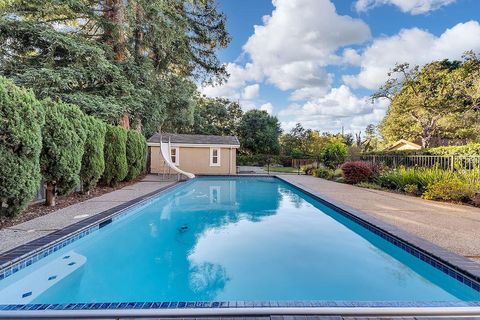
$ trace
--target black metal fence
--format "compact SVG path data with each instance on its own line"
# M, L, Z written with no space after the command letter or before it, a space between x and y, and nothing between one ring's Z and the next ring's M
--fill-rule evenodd
M451 156L429 155L360 155L353 158L355 160L361 160L393 168L402 167L425 167L430 168L434 167L446 170L469 170L478 169L480 166L480 156Z

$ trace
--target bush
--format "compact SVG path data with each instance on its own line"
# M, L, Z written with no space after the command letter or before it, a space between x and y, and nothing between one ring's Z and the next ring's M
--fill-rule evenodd
M366 182L373 178L374 173L371 166L368 162L362 161L350 161L344 163L341 167L346 183L355 184L362 182Z
M335 174L336 173L332 170L331 169L321 166L317 168L312 170L312 175L316 177L325 179L330 180L334 178Z
M0 77L0 177L0 216L14 216L24 209L34 196L41 181L39 156L41 151L41 129L44 123L44 110L42 105L35 97L31 91L20 88L7 79Z
M47 195L46 204L51 206L55 205L55 198L56 194L67 194L80 184L80 173L84 151L84 145L86 137L85 122L85 117L81 110L77 106L60 102L54 102L50 100L44 100L45 112L45 124L42 131L43 141L43 145L41 155L41 171L47 187Z
M133 130L129 130L127 136L127 145L126 154L128 169L128 173L125 180L131 180L135 178L142 172L145 170L145 166L147 147L146 141L143 135Z
M105 159L105 170L102 178L105 183L109 185L115 185L119 182L124 180L128 173L128 170L126 154L127 130L118 126L107 125L105 137L104 155Z
M466 202L472 200L480 189L480 185L477 183L473 183L464 180L457 176L447 180L440 180L428 186L426 190L422 196L425 199L437 200L456 201L462 201Z
M340 142L331 142L326 145L323 149L321 155L321 160L325 166L334 169L336 168L346 160L348 153L347 147L344 143Z
M381 173L376 179L378 184L385 188L405 191L405 187L412 188L412 186L416 186L419 193L423 193L429 185L441 180L447 180L453 176L453 172L444 170L437 168L405 168L401 167L397 169Z
M101 121L91 116L85 116L86 139L84 147L85 151L83 156L80 174L83 186L83 192L89 192L96 186L105 169L104 152L106 125Z
M415 195L419 195L419 193L418 186L414 184L409 184L404 187L404 191L409 194Z

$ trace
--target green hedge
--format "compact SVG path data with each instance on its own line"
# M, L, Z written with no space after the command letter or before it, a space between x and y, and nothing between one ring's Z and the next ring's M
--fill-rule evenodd
M466 145L458 146L444 146L440 147L423 149L419 150L403 150L393 151L373 152L367 154L402 155L431 155L454 156L480 156L480 143L471 143Z
M117 126L107 125L105 140L104 154L105 160L105 168L102 179L107 184L114 185L125 179L128 173L128 170L126 154L127 132L124 128Z
M103 122L91 116L85 116L86 139L84 147L85 150L82 161L82 165L80 174L82 182L83 192L89 192L96 186L105 169L104 153L106 126Z
M134 130L129 130L127 136L127 145L126 154L128 169L128 173L125 180L131 180L137 177L141 173L145 170L146 155L147 149L147 145L146 140L143 135Z
M24 209L34 196L40 183L40 168L39 157L41 150L41 129L44 123L44 110L42 105L35 97L31 91L20 88L7 79L0 77L0 203L0 216L14 216Z
M40 161L41 165L41 172L47 186L47 204L54 205L48 197L49 189L55 197L55 193L62 194L67 194L80 184L80 173L84 151L84 146L86 135L84 115L78 106L50 100L44 100L45 114L45 124L42 130L43 143Z

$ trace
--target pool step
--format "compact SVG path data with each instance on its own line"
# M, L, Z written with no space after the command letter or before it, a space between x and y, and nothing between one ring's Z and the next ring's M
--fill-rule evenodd
M84 265L87 259L83 256L72 251L70 251L34 271L28 273L30 268L27 268L21 271L27 271L27 273L17 281L10 284L0 291L0 301L4 304L26 304L31 302L44 292Z

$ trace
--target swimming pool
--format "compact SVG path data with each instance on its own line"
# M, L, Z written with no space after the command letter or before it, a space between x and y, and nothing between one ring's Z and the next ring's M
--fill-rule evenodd
M480 301L480 294L476 287L468 285L417 257L293 186L279 179L268 177L200 177L163 193L128 211L111 223L102 225L80 238L0 280L0 305L41 305L100 304L143 302L195 302L234 301L370 301L429 302L436 301L453 302Z

